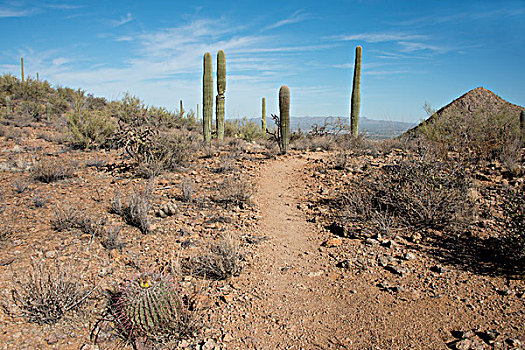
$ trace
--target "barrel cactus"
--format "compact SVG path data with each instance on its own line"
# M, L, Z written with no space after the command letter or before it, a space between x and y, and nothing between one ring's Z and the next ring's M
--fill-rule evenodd
M226 78L226 73L225 54L223 50L219 50L217 54L217 87L216 108L216 121L217 139L224 139L224 123L225 115L224 110L225 100Z
M359 118L360 106L360 89L361 73L361 69L362 47L357 45L356 50L353 81L353 85L351 99L351 118L350 123L351 129L351 133L354 138L358 137Z
M170 278L164 275L143 273L133 280L127 281L119 291L113 295L110 305L110 310L118 330L125 339L134 342L135 348L148 348L148 344L155 343L161 343L182 338L192 332L188 327L188 312L181 297L180 287Z
M211 131L213 111L213 87L212 64L212 56L208 51L204 56L204 62L203 85L203 127L204 141L209 144L211 140Z
M261 121L262 131L265 132L266 132L267 127L266 120L266 100L263 96L262 101L262 110Z
M280 120L281 139L282 145L281 151L284 155L288 152L289 140L289 134L290 118L289 114L290 106L290 90L286 85L282 85L279 91L279 98Z

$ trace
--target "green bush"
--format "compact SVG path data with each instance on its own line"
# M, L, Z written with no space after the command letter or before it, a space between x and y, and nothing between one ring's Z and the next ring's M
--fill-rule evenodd
M231 137L240 138L245 140L249 142L259 139L266 138L265 134L262 130L259 124L247 120L247 118L243 118L242 120L225 120L225 137Z

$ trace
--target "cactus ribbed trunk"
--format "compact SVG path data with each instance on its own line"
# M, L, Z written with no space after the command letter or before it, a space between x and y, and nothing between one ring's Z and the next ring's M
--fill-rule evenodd
M39 74L37 71L36 76L37 83L39 80Z
M25 81L24 74L24 70L23 57L21 57L21 79L23 83Z
M198 121L200 117L199 112L199 104L197 104L196 115L197 113L196 118Z
M266 132L267 127L266 120L266 100L263 96L262 101L262 110L261 121L262 131L265 132Z
M211 131L213 112L213 87L212 64L212 56L208 51L204 56L204 62L203 85L203 130L204 142L208 144L211 142Z
M280 125L282 141L282 146L281 151L284 155L288 152L289 142L289 135L290 117L289 113L290 109L290 90L286 85L282 85L279 91L279 98L280 120Z
M217 138L222 140L224 137L224 119L225 117L224 112L225 100L226 78L226 73L225 54L223 50L219 50L217 54L217 86L216 107L216 120Z
M351 116L350 120L351 134L354 138L358 137L359 120L360 106L360 90L361 72L362 50L362 46L357 46L356 50L353 81L353 85L351 99Z
M183 118L184 114L183 104L183 100L180 100L180 117Z

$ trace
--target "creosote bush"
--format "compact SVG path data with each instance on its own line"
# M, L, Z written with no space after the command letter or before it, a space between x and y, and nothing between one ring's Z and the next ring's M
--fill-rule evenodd
M153 192L153 188L151 184L149 184L143 189L134 189L133 193L126 199L122 198L119 192L116 192L112 201L111 208L111 212L121 216L128 224L139 228L142 233L147 234L151 232L150 224L152 223L148 213L152 206L151 204L151 200Z
M75 278L69 270L62 268L56 261L53 263L32 262L25 279L13 278L14 288L10 291L18 312L9 310L7 311L14 314L19 314L24 317L30 322L42 324L51 324L55 323L69 311L79 307L93 291L85 288L82 283Z

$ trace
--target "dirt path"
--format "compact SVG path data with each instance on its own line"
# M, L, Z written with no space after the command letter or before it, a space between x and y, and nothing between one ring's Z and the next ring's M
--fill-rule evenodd
M407 254L407 248L401 244L385 247L378 244L370 245L358 240L343 239L343 245L335 248L322 247L322 243L332 237L330 233L307 220L307 216L299 207L307 205L303 201L309 190L306 169L310 166L309 159L297 155L277 159L265 164L261 170L256 201L261 217L259 225L252 234L268 237L257 248L257 254L238 279L231 284L233 299L223 302L214 320L221 330L223 349L448 349L446 344L454 341L451 330L488 329L497 327L505 329L519 326L494 321L502 313L501 297L488 286L485 277L459 271L435 274L429 269L433 262L419 253L410 262L398 257ZM379 257L388 257L407 269L401 276L377 265ZM470 288L481 289L486 297L480 297L482 308L470 304L473 297ZM345 268L336 267L342 254L350 265ZM397 287L395 291L387 291L380 285L386 283ZM519 312L519 303L511 307L515 312Z
M343 310L337 307L337 300L333 300L329 290L332 281L325 275L326 261L319 255L320 237L315 224L307 222L304 214L298 208L302 194L306 189L302 178L307 159L291 157L270 162L261 172L259 187L256 200L262 216L258 232L269 239L258 247L258 255L239 282L247 296L242 308L245 313L240 320L232 323L232 342L228 348L286 349L317 348L333 347L338 341L334 327L339 328L344 316Z

